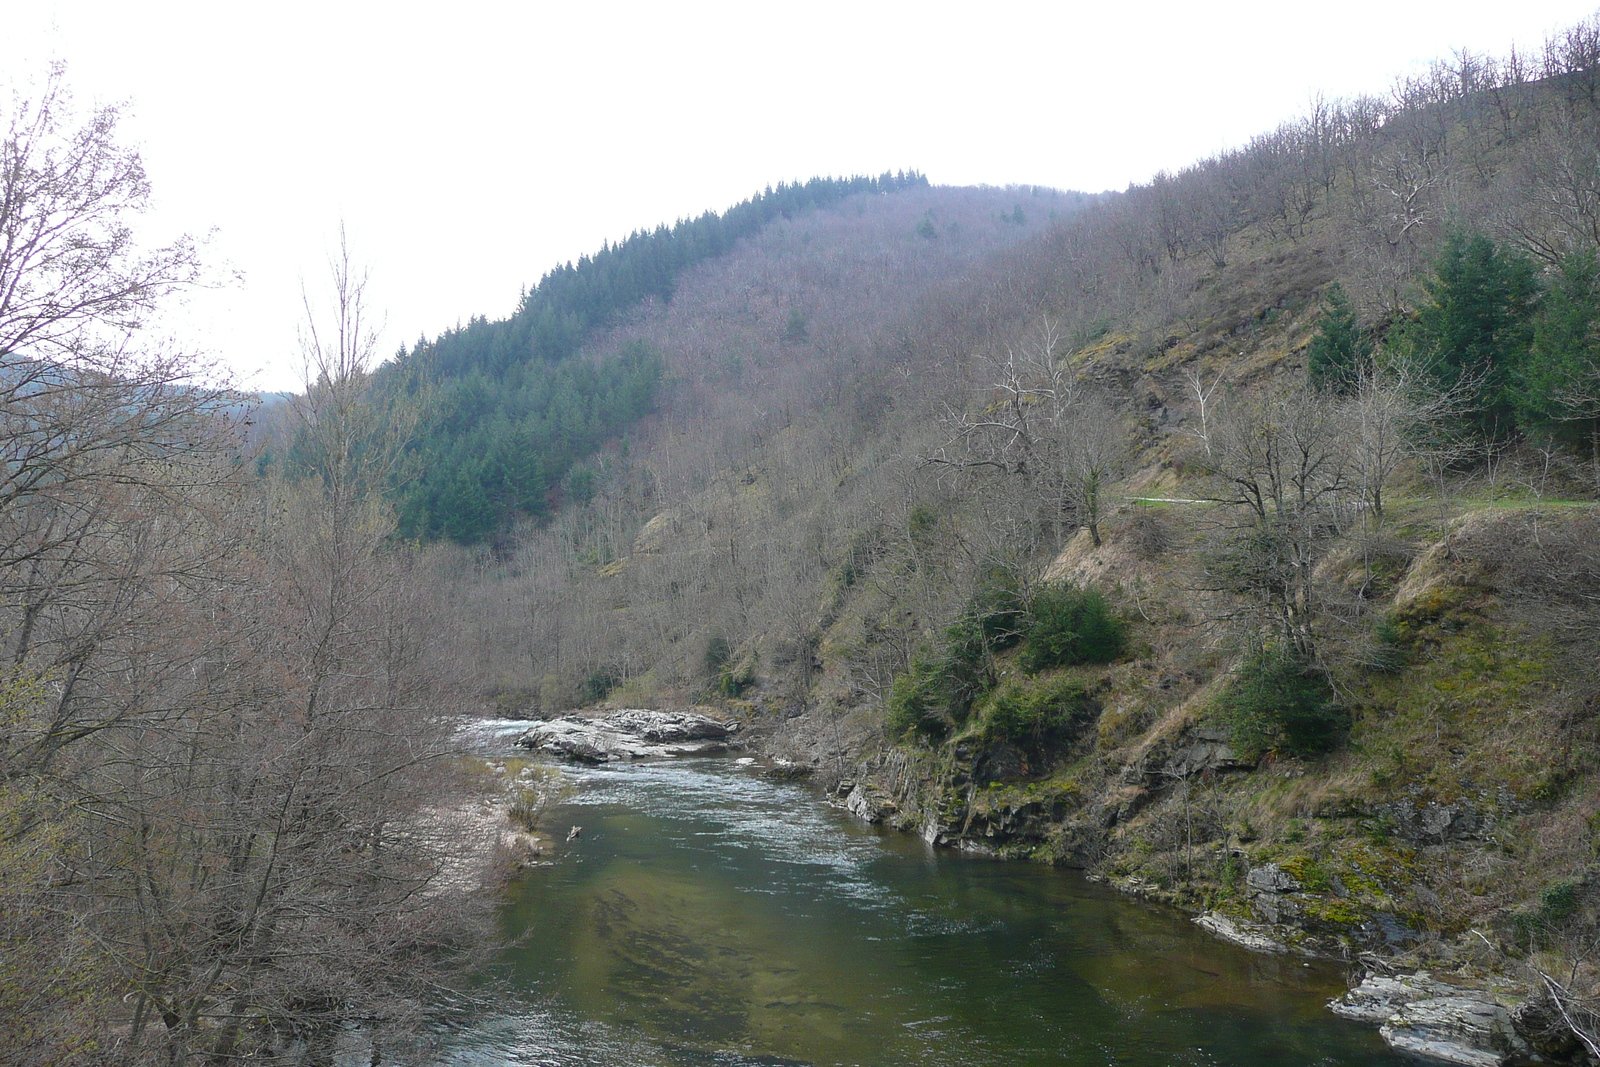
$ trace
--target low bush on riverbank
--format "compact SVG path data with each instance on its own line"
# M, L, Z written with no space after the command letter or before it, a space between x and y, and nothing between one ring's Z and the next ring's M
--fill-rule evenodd
M1027 627L1019 662L1024 669L1033 672L1055 667L1112 662L1123 654L1126 647L1126 630L1107 600L1097 589L1065 586L1046 586L1035 594L1029 606Z
M1098 707L1081 680L1070 677L1058 677L1040 682L1010 680L988 697L982 705L982 722L977 734L986 742L1037 746L1047 742L1063 740L1082 726L1093 720Z

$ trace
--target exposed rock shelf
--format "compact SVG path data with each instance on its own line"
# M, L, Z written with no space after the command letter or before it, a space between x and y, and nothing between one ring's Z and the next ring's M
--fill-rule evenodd
M1565 1062L1578 1046L1569 1029L1557 1025L1552 1013L1536 1000L1519 1003L1481 984L1456 984L1439 981L1426 972L1392 977L1369 975L1354 989L1329 1004L1332 1011L1344 1017L1379 1024L1383 1038L1398 1051L1430 1060L1470 1067L1501 1067L1505 1065Z
M517 745L562 758L593 764L621 760L652 759L710 755L726 752L739 724L723 722L697 713L626 709L595 717L573 715L555 719L531 727L516 741Z

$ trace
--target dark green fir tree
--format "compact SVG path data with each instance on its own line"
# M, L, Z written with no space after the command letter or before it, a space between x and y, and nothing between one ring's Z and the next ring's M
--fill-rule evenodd
M1429 300L1419 311L1413 332L1418 356L1440 391L1462 390L1472 410L1471 427L1487 439L1510 434L1515 424L1511 375L1525 360L1532 339L1534 316L1540 291L1533 261L1513 250L1499 248L1488 236L1459 234L1449 236L1434 266L1433 276L1422 283Z
M1589 452L1591 463L1600 471L1600 258L1590 249L1565 258L1552 279L1536 320L1530 350L1515 379L1515 412L1525 431Z
M1360 325L1357 314L1341 285L1334 283L1325 295L1316 333L1311 340L1308 352L1308 372L1313 387L1339 392L1350 390L1370 364L1373 347Z

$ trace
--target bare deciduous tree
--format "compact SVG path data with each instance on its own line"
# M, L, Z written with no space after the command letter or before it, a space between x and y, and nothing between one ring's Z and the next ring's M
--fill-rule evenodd
M1450 448L1437 431L1466 407L1469 384L1442 392L1415 367L1404 361L1391 361L1384 365L1364 368L1352 392L1337 402L1347 424L1353 465L1352 484L1378 523L1384 519L1385 488L1406 458L1439 453Z
M1126 455L1126 434L1108 395L1092 378L1093 367L1072 362L1062 327L1046 315L994 368L994 402L979 411L949 412L946 417L952 432L949 441L929 453L928 462L938 466L966 469L982 468L1019 477L1046 505L1047 521L1063 533L1067 526L1087 528L1095 544L1099 546L1105 487L1117 478Z
M1314 578L1315 565L1350 517L1347 506L1355 474L1346 423L1332 400L1303 386L1275 386L1252 394L1228 396L1208 436L1203 465L1211 481L1210 499L1218 505L1215 517L1220 537L1206 567L1214 588L1240 598L1247 621L1268 625L1303 661L1312 662L1316 652L1316 628L1322 612Z
M130 225L148 204L150 191L138 153L117 143L118 109L102 106L77 126L62 67L52 68L36 98L29 100L13 92L0 139L0 354L101 368L140 327L163 298L199 277L193 242L186 238L156 249L140 249Z

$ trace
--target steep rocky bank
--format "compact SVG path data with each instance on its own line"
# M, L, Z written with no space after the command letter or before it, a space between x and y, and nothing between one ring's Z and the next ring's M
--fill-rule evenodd
M1187 910L1212 933L1254 949L1350 960L1356 987L1334 1010L1379 1024L1395 1049L1461 1064L1582 1063L1594 1060L1561 1009L1581 1010L1595 968L1582 941L1600 895L1591 876L1599 795L1589 590L1596 519L1593 508L1501 507L1410 527L1411 543L1388 543L1382 599L1369 610L1385 627L1395 655L1378 669L1350 668L1337 679L1350 719L1346 740L1326 756L1243 755L1232 740L1221 707L1229 664L1180 607L1182 577L1171 561L1138 560L1126 515L1097 549L1082 538L1063 553L1057 571L1082 582L1118 567L1131 579L1118 592L1136 628L1139 651L1120 663L1070 669L1093 699L1092 719L1046 744L994 739L975 727L939 743L840 730L853 711L825 704L762 733L769 751L815 764L838 803L862 819L913 833L940 846L1082 868L1126 892ZM1336 567L1366 567L1347 554L1322 577L1346 581ZM1539 977L1560 965L1562 981L1549 986Z

